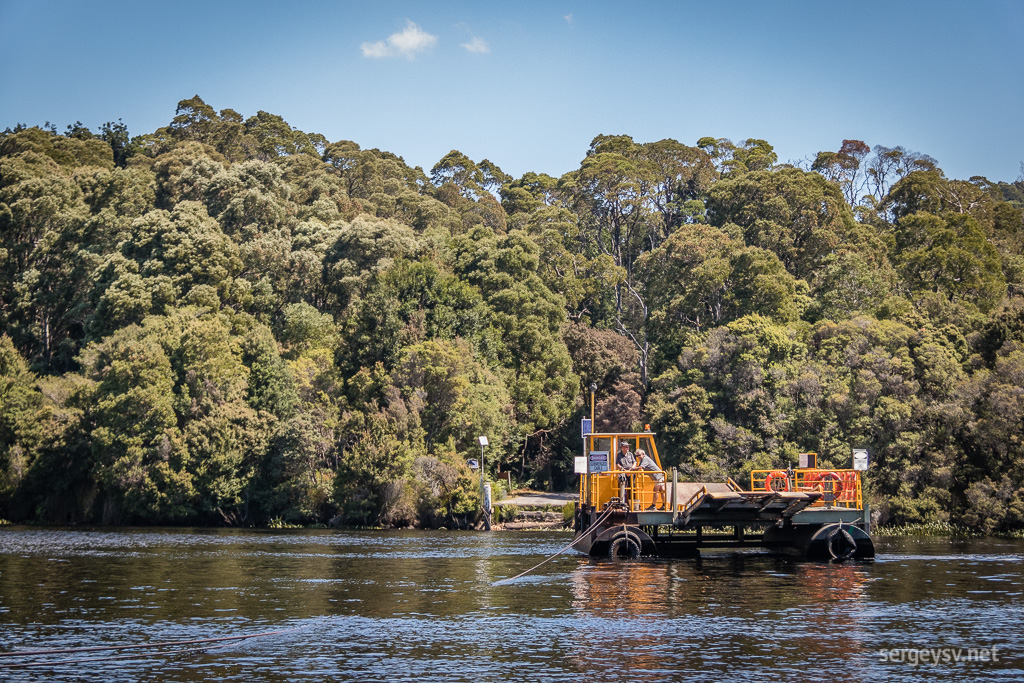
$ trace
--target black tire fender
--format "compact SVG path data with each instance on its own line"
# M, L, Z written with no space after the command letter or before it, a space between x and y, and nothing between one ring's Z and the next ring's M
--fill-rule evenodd
M613 537L609 545L609 559L639 559L642 549L642 542L636 535L627 530L620 532Z
M841 561L849 558L857 551L857 543L850 533L840 525L830 532L826 542L830 555L834 561Z

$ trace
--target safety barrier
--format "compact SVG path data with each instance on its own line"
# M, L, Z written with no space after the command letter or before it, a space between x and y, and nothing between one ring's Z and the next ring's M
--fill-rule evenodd
M621 475L626 478L625 492L626 498L625 502L631 511L643 511L654 505L660 506L664 509L671 510L671 506L668 502L671 484L668 480L668 474L663 471L627 471L612 470L590 475L591 491L591 503L600 509L613 497L619 497L621 492L619 479ZM586 476L580 476L580 500L586 500ZM664 486L663 496L657 496L654 487L659 483ZM651 475L662 473L664 481L656 482Z
M820 492L824 494L813 506L830 506L857 509L863 509L862 486L860 471L845 469L808 469L786 470L755 470L751 472L751 491L806 492Z
M824 494L812 507L828 506L863 510L862 480L859 471L843 469L805 469L789 470L775 469L771 470L755 470L751 472L751 491L818 492ZM647 472L610 470L603 472L590 474L590 503L601 510L612 498L621 498L620 476L625 477L625 503L631 511L643 511L655 505L662 506L662 497L655 494L654 487L658 483L665 485L665 510L672 511L672 485L667 472L660 471L665 477L665 482L654 482L651 476L654 472ZM708 491L703 487L684 504L675 506L684 514L695 500ZM582 502L586 500L587 475L580 477L579 495ZM733 492L743 490L730 478L726 483Z

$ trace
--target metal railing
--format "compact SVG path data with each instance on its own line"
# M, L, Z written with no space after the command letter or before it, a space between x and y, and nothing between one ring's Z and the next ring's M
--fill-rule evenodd
M862 485L860 471L847 469L811 469L777 470L755 470L751 472L751 491L804 492L820 492L825 494L811 506L831 506L863 510Z
M600 509L613 497L619 497L621 488L619 479L620 475L626 478L625 490L626 498L625 502L631 511L642 511L656 504L655 497L654 487L660 483L665 487L657 503L666 510L671 510L673 501L669 500L669 489L666 472L662 470L641 471L633 470L628 471L611 470L603 472L590 474L591 494L591 504ZM586 500L586 475L580 477L580 500ZM662 474L666 481L656 482L651 475Z
M687 502L682 506L681 511L682 515L687 515L691 510L699 505L708 491L706 486L701 486L701 488L693 494Z

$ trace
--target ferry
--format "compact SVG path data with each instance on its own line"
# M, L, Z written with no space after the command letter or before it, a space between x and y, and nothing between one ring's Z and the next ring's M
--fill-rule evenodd
M574 519L578 551L597 557L630 558L645 556L678 557L697 556L703 548L761 547L803 559L822 561L860 560L874 558L868 507L864 504L860 469L818 469L816 453L802 453L796 468L751 471L749 489L728 478L723 482L682 482L676 469L664 470L652 431L621 433L584 433L584 456L576 460L580 481ZM653 462L647 469L619 470L617 454L623 449L635 455L643 451Z

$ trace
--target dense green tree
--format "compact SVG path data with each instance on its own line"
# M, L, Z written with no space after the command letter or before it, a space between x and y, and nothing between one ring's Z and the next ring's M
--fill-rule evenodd
M406 197L410 191L417 195L421 188L430 182L421 169L408 167L402 158L390 153L374 149L362 150L356 142L340 141L327 145L321 158L337 172L348 195L363 211L382 218L392 217L397 210L399 197Z
M646 296L654 311L649 322L649 336L659 350L659 365L674 362L687 338L754 312L782 322L797 320L803 306L797 295L798 284L773 253L754 247L745 247L742 241L717 228L699 224L678 229L661 247L641 257L639 266L642 278L648 285Z
M372 279L394 265L396 259L409 259L417 256L424 247L412 228L392 219L377 219L363 215L336 228L336 240L324 255L324 277L334 298L334 308L340 313L354 300L364 295Z
M565 301L546 287L538 274L539 264L539 247L525 235L518 233L498 238L482 227L464 237L453 241L455 270L478 288L489 310L486 321L493 333L484 338L484 358L494 358L509 375L505 381L513 397L517 421L527 434L557 425L567 417L576 395L577 378L573 374L569 356L561 337L561 329L565 319Z
M414 461L422 452L418 452L414 444L400 439L396 432L396 423L388 412L371 404L362 410L347 410L342 413L339 429L343 436L340 443L334 497L338 504L340 517L348 523L366 525L387 522L411 522L414 514L408 488L408 476ZM381 377L377 379L387 384L387 377ZM363 373L364 378L371 373Z
M753 171L770 170L777 161L777 156L772 146L767 141L758 139L750 139L742 141L738 146L725 138L702 137L697 143L696 147L705 152L714 163L719 173L723 175L737 175Z
M713 329L700 347L684 351L679 360L678 369L658 378L655 385L658 389L653 405L656 428L665 432L669 442L684 449L669 461L678 462L689 476L724 478L742 476L754 468L778 466L797 450L787 437L790 421L782 389L787 379L806 357L806 349L792 330L758 315L750 315ZM689 445L680 443L682 435L688 437Z
M181 519L193 512L188 500L194 496L192 478L187 472L188 457L181 445L181 436L176 424L173 370L169 359L157 340L146 338L138 327L127 327L98 347L91 347L84 352L83 364L96 384L92 419L95 425L91 435L94 446L94 474L104 497L102 520L107 523L127 522L136 519Z
M138 142L130 137L127 127L119 118L117 122L107 122L102 125L99 132L99 137L105 141L110 147L113 155L115 164L119 167L125 167L129 158L140 151Z
M798 451L817 450L828 467L847 466L852 445L872 451L867 494L883 522L960 520L984 532L1023 527L1020 385L1024 280L1024 194L1016 183L949 179L928 155L846 139L837 152L820 152L808 171L782 165L769 141L702 138L693 148L670 139L643 144L625 135L597 135L579 166L558 179L531 171L514 180L488 159L476 162L454 149L426 173L392 153L297 130L276 114L215 110L197 96L180 101L168 126L132 139L124 125L12 128L0 135L0 514L17 521L264 524L270 521L468 526L478 503L477 482L465 465L481 432L491 437L487 473L499 467L527 485L569 488L579 441L576 419L589 412L589 385L597 383L596 416L603 429L634 429L649 421L660 434L663 461L691 477L742 478L753 468L793 465Z
M502 186L500 192L503 207L509 216L519 213L529 214L544 206L550 206L554 204L557 193L558 180L546 174L540 174L529 172L518 179L510 181Z
M485 181L485 174L473 161L457 150L452 150L431 169L431 180L439 189L449 183L455 187L460 194L469 199L474 200L478 198L484 190L483 185Z
M79 163L79 157L55 144L47 145L43 135L51 135L37 129L3 137L2 146L11 151L11 155L0 157L0 321L17 346L41 368L60 370L71 367L75 344L71 336L81 333L83 296L98 254L90 250L89 210L73 170L59 165L53 157L70 166ZM108 169L108 164L87 166L90 172ZM87 154L84 162L93 163Z
M793 275L810 282L829 255L841 248L870 252L879 252L883 245L855 222L853 215L837 186L825 180L822 176L792 168L784 168L777 171L761 171L748 173L720 181L709 190L708 201L709 222L720 227L733 223L741 227L745 243L773 251Z
M969 302L985 312L995 307L1006 293L1006 284L998 251L987 239L975 219L968 214L947 212L945 217L922 212L902 217L897 224L895 235L898 255L897 265L911 291L929 291L942 293L952 301Z
M85 166L109 169L114 165L113 152L106 142L90 137L60 136L37 127L32 127L16 132L4 134L0 141L0 155L7 157L23 157L31 153L47 157L52 160L66 172L79 167Z
M394 367L402 348L427 338L453 339L460 337L472 341L485 350L494 343L487 341L494 336L488 325L488 313L479 292L469 284L448 272L440 265L429 259L414 261L400 259L373 279L366 294L347 311L341 322L342 335L338 363L343 373L349 375L361 368L371 368L380 362L390 372Z
M0 519L5 519L11 512L13 494L17 492L35 461L43 441L46 423L50 417L47 403L38 388L36 376L29 371L27 362L20 356L9 337L0 335Z
M426 452L433 452L445 444L463 453L473 453L476 447L476 437L481 434L488 435L492 443L492 458L501 459L511 440L510 411L511 398L501 379L473 358L473 351L465 341L458 339L450 341L424 341L405 348L392 377L397 394L389 397L389 411L400 411L416 421L422 431L423 444ZM405 406L396 404L400 400Z
M809 311L813 317L827 318L833 320L845 320L861 314L873 315L879 312L883 304L896 287L897 275L886 257L846 250L831 254L824 259L820 268L815 274L813 292L814 301Z
M222 228L229 235L238 235L242 240L251 239L276 228L286 227L291 224L296 210L290 200L291 189L283 180L280 168L270 162L254 160L234 165L211 178L206 188L207 209L211 215L216 217Z
M269 515L293 523L301 523L311 520L326 521L334 516L335 508L333 501L335 485L335 432L314 413L302 413L282 422L271 439L264 458L259 464L252 486L252 506L250 514L257 521L266 521Z
M150 313L163 313L180 300L193 296L202 296L217 309L222 302L231 302L237 292L234 279L243 269L237 245L222 232L218 223L207 215L205 207L197 202L181 202L170 212L155 209L133 222L130 237L119 245L119 252L108 256L97 271L98 276L92 296L96 309L91 328L94 335L101 336L122 326L139 322Z
M302 154L318 157L323 153L327 145L327 140L321 134L307 134L292 128L280 116L260 111L256 115L246 120L244 126L246 133L254 138L256 143L256 157L265 160L272 160L278 157Z
M576 217L565 208L545 207L532 212L521 228L540 249L538 274L547 288L565 298L568 315L573 318L600 321L614 320L615 302L615 287L625 279L625 269L615 266L611 257L605 254L589 255L583 252L581 231Z
M268 422L249 405L248 398L261 405L260 395L248 395L250 371L243 363L240 342L225 319L213 313L185 308L169 316L150 316L140 325L124 327L83 352L82 364L95 384L92 434L94 471L104 499L102 517L104 521L218 519L238 522L245 488L253 473L254 463L267 444Z
M811 356L822 367L816 374L820 377L834 376L832 381L818 383L826 389L819 394L828 411L817 425L822 443L820 450L830 455L859 444L870 449L874 459L870 480L881 500L875 501L881 512L897 522L917 522L946 519L954 500L954 467L962 456L955 437L964 416L955 399L955 391L965 378L954 340L924 329L916 331L895 321L875 321L864 317L841 323L823 322L818 325L811 340Z

